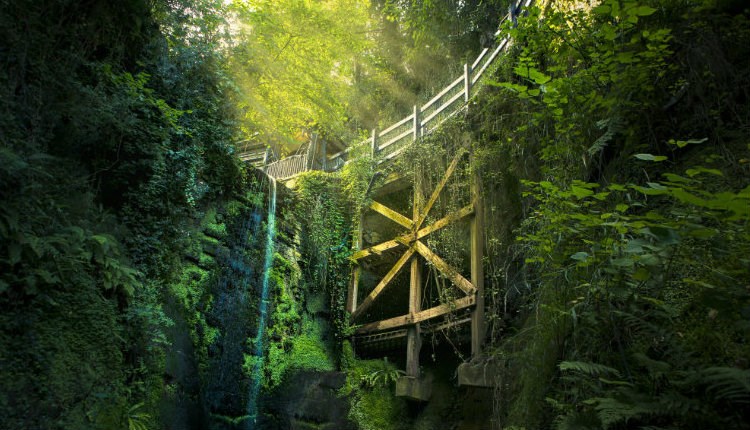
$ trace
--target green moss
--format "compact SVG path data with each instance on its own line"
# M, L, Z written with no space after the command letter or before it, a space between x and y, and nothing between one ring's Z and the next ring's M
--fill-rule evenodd
M349 414L349 418L357 424L360 430L393 430L406 428L406 405L404 401L395 397L391 388L378 387L360 392L351 402L351 408Z
M302 369L325 371L329 371L334 369L334 365L330 355L326 348L323 339L323 330L322 323L318 321L311 321L307 320L303 323L302 334L293 339L290 359L291 367Z
M305 318L302 324L300 332L273 342L269 345L268 356L265 369L267 388L273 388L279 386L283 381L288 372L295 370L331 371L335 369L332 357L323 340L324 329L322 323Z
M204 293L207 281L210 277L210 273L202 268L191 264L185 265L178 281L169 285L169 289L173 296L178 299L185 310L192 309Z
M199 258L199 260L198 264L201 268L209 270L213 269L216 265L216 263L215 259L211 255L204 253L202 253Z
M236 200L231 200L224 205L224 211L228 217L233 218L240 216L248 207Z
M221 245L220 241L214 237L208 236L200 232L199 237L200 242L204 245L217 246Z
M347 374L346 384L341 390L341 395L349 396L350 404L349 419L356 423L360 430L392 430L405 429L408 422L406 401L395 396L394 387L390 384L383 386L368 387L363 384L363 378L375 372L382 371L397 371L396 366L386 361L380 360L357 360L350 343L346 340L342 348L341 363Z

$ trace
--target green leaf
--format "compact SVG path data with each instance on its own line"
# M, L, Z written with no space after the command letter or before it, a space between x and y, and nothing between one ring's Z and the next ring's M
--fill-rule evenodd
M647 6L640 6L631 10L630 13L634 15L641 16L648 16L654 13L657 9Z
M632 274L632 278L638 281L644 281L648 280L650 276L650 272L646 269L642 267Z
M594 194L594 192L589 189L579 187L579 186L574 185L571 187L571 191L573 195L580 199L590 196Z
M573 254L569 257L572 259L580 261L584 261L588 259L589 255L587 252L580 251Z
M518 75L522 77L526 78L538 85L544 84L550 81L551 77L544 74L535 68L522 65L520 65L514 68L514 72Z
M708 239L715 236L719 232L715 229L709 228L700 228L689 231L688 234L689 236L694 237L700 239Z
M631 267L634 265L634 261L632 259L628 258L617 258L611 260L612 265L616 266L617 267Z
M631 383L624 381L616 380L612 380L601 377L599 377L598 380L606 384L633 387L635 386Z
M641 160L658 162L666 160L669 157L663 156L657 156L650 154L644 153L640 153L642 154L635 154L634 157Z
M682 148L690 144L700 144L705 142L709 139L707 138L704 138L700 139L692 139L684 141L672 139L668 140L668 144L672 145L676 145L678 148Z
M619 212L625 212L629 207L629 205L622 203L618 204L617 204L615 209Z
M606 5L600 5L593 8L592 11L597 14L602 15L608 15L610 14L612 10L610 6Z
M691 204L697 206L704 207L708 207L707 201L696 196L680 188L676 188L671 191L671 194L678 200L684 203Z
M702 173L707 173L719 176L723 176L723 174L720 170L702 167L697 167L689 169L686 170L686 174L692 178Z
M485 82L489 84L489 85L509 89L516 92L523 93L527 93L528 87L524 85L521 85L509 82L498 82L489 80Z
M664 173L663 175L666 180L670 182L679 183L692 183L695 182L688 178L682 177L682 176L671 173Z
M601 375L611 375L617 377L621 376L620 372L616 369L596 363L576 361L563 361L558 366L561 371L575 371L598 377Z

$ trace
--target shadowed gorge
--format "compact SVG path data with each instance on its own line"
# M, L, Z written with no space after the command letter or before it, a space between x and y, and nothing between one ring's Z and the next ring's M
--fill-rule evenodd
M750 429L750 7L742 0L464 0L126 0L0 0L0 429L257 430L523 430L550 429L661 430Z

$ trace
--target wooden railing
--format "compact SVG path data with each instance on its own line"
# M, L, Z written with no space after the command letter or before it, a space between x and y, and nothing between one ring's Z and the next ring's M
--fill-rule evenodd
M301 154L299 155L293 155L271 163L266 166L265 169L266 174L278 180L288 179L308 170L308 158L307 154Z
M466 109L468 102L476 92L476 88L481 78L495 61L500 53L510 45L510 40L507 35L492 49L484 48L472 64L465 64L463 74L457 78L422 106L414 106L411 114L381 131L373 130L369 139L360 143L370 142L372 156L380 163L392 160L400 154L413 142L423 136L431 133L447 120ZM278 179L286 179L313 168L307 154L291 156L274 162L266 166L266 173ZM352 145L346 149L329 157L321 170L332 172L340 170L346 163ZM517 8L529 7L533 0L523 0ZM503 22L513 17L509 14L503 18Z

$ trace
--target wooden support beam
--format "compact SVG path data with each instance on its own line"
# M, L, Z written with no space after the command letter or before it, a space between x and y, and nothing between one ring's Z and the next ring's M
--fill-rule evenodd
M419 355L421 347L421 336L419 323L407 328L406 377L418 378L420 374L419 363ZM409 314L417 314L421 309L422 284L420 263L418 258L415 254L411 259L410 289L409 292ZM413 193L413 206L412 215L415 224L419 216L419 208L422 204L423 196L421 191L415 181Z
M403 235L395 239L380 243L380 244L355 252L350 258L355 261L372 255L379 255L383 252L388 250L399 246L403 244L404 240L408 241L409 235Z
M394 210L376 201L372 201L370 208L384 216L390 220L408 229L412 229L414 223L410 219L406 217Z
M484 242L484 233L480 183L480 179L476 173L472 180L471 191L475 208L470 228L471 240L471 276L473 285L476 287L476 306L473 311L472 316L472 328L471 333L472 355L476 357L481 354L485 333L484 284L483 260Z
M358 289L360 281L361 275L361 268L358 264L353 270L352 275L352 280L348 291L347 298L347 311L352 314L357 308L357 303Z
M419 312L415 314L404 315L388 319L362 325L356 331L357 334L367 333L391 329L413 324L431 319L452 312L469 307L475 304L475 298L473 295L458 299L452 302L439 305Z
M466 150L464 146L462 146L452 161L440 182L433 192L424 208L420 211L420 215L416 224L416 228L419 229L435 203L443 189L454 172L459 162Z
M409 246L410 243L414 241L414 236L411 232L399 236L394 239L375 245L366 249L355 252L350 258L355 261L364 258L374 255L379 255L383 252L401 245ZM416 235L416 239L420 239L444 227L473 213L474 209L474 204L465 207L437 221L429 226L419 230Z
M419 377L420 373L419 364L419 357L421 346L421 329L418 323L407 328L406 376L413 377ZM411 259L410 294L409 297L409 314L417 314L421 309L421 291L422 287L421 282L421 269L418 257L414 256Z
M458 271L443 260L420 241L415 241L415 247L417 252L430 262L445 276L467 295L475 293L476 289L472 283L461 275Z
M474 211L474 203L466 206L458 211L452 213L430 225L421 229L417 233L417 239L420 239L446 226L451 223L459 220L473 213Z
M365 310L370 307L373 302L377 297L390 283L393 279L400 271L414 253L414 248L409 248L395 264L385 276L363 301L360 306L356 308L352 314L352 318L357 318Z

